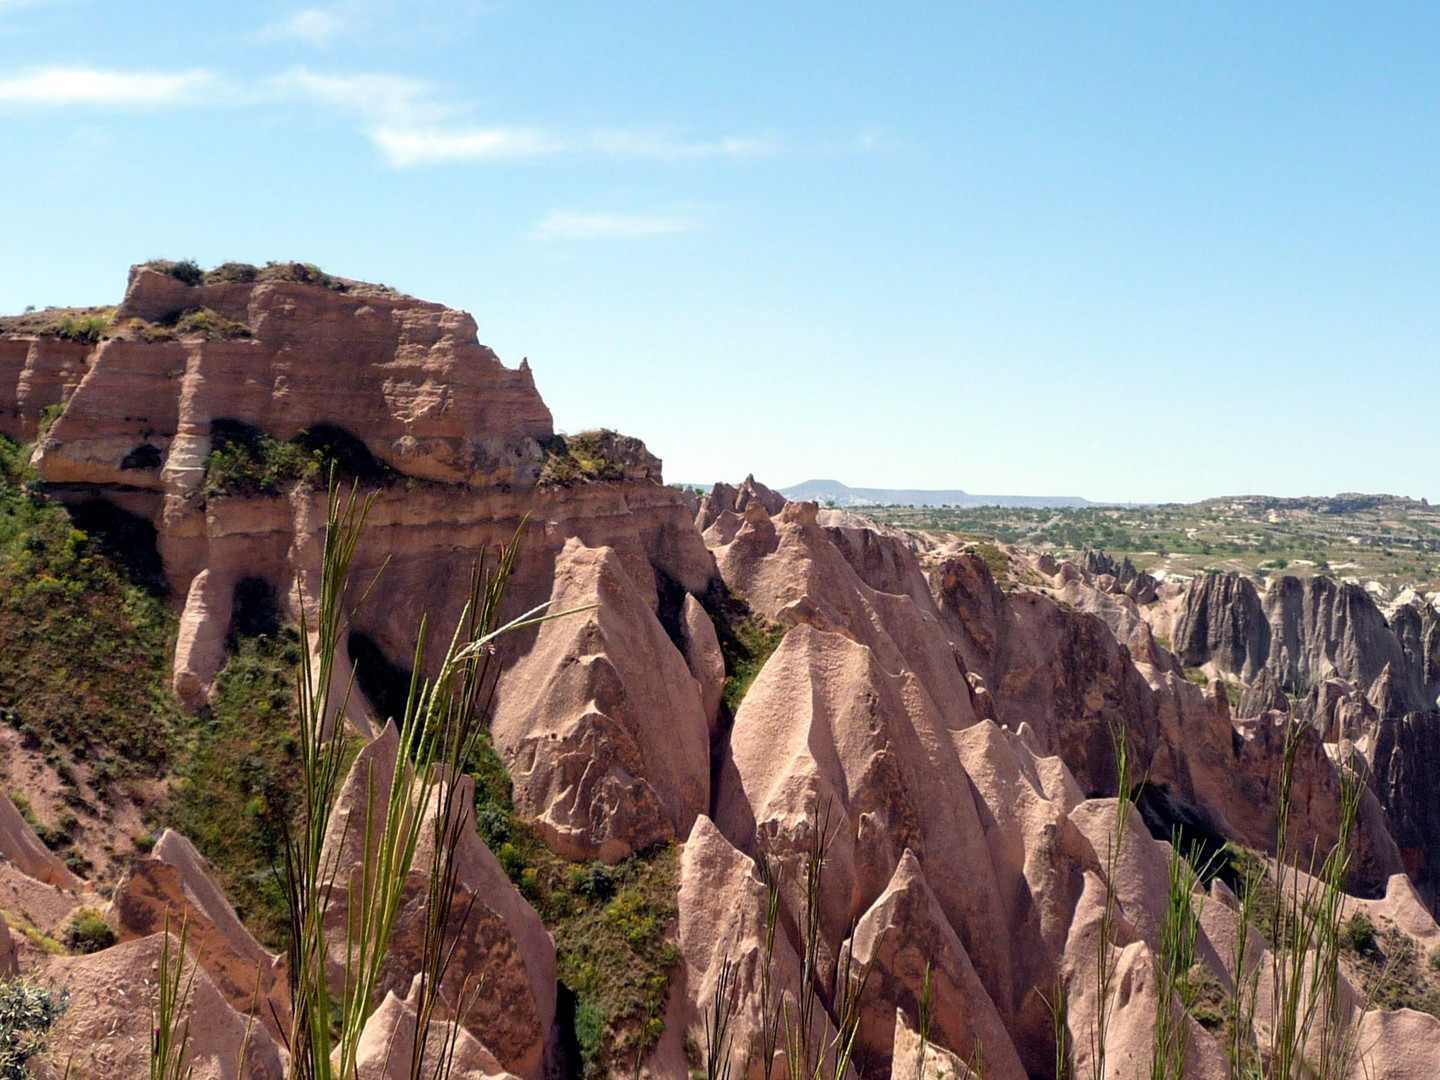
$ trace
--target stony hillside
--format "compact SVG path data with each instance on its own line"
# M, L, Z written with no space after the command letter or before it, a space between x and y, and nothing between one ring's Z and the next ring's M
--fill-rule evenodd
M0 322L1 544L7 584L0 663L8 801L0 800L10 967L70 996L31 1067L37 1075L146 1076L150 1001L167 927L184 915L198 972L190 1060L198 1077L248 1077L283 1076L292 1032L282 949L289 932L274 875L278 840L297 819L293 665L312 650L325 520L324 478L334 473L375 496L353 577L339 666L357 681L340 721L359 738L324 849L339 865L362 865L372 769L394 777L401 761L394 725L414 665L433 673L466 600L472 565L528 521L505 608L579 611L503 638L484 748L473 760L453 887L464 900L449 936L458 960L440 1021L460 1020L463 1075L716 1077L728 1074L993 1077L1270 1076L1290 1051L1335 1076L1440 1076L1440 928L1432 917L1439 824L1430 791L1440 637L1432 611L1385 617L1363 591L1316 580L1255 588L1222 576L1166 585L1097 553L1079 562L961 543L919 551L906 536L745 482L697 496L663 486L659 463L638 441L606 432L558 437L527 368L505 368L463 313L295 266L136 266L120 306ZM358 1076L400 1076L391 1048L415 1023L426 894L416 892L386 953ZM1332 956L1334 980L1311 994L1326 1022L1292 1031L1294 971L1321 970ZM1317 902L1286 904L1336 850L1327 931L1313 932Z

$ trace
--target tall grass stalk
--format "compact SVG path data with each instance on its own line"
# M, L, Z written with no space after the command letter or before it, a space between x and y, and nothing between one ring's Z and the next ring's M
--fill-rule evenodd
M1115 930L1119 914L1115 877L1131 808L1131 766L1126 729L1122 723L1111 726L1111 736L1117 771L1117 795L1112 829L1108 836L1104 864L1104 900L1097 942L1095 989L1096 993L1096 1007L1095 1020L1090 1032L1092 1080L1106 1080L1106 1047L1110 1017L1110 992L1118 957L1114 955Z
M184 973L185 949L188 933L188 920L182 921L172 961L172 939L167 918L163 931L158 977L157 997L152 1009L152 1033L150 1063L150 1080L190 1080L194 1067L186 1063L190 1032L190 1020L185 1015L191 998L196 969L193 961L188 976Z
M831 829L831 804L826 801L811 832L806 864L805 897L802 930L804 941L800 989L793 1014L788 1000L782 1006L788 1080L843 1080L849 1068L859 1030L861 997L871 969L869 963L856 968L852 948L843 950L835 972L832 1011L833 1031L828 1037L820 1037L817 1021L825 1015L820 964L822 959L821 908L824 863L833 835Z
M704 1020L706 1080L731 1080L731 1036L730 1027L738 1006L738 998L734 963L726 956L722 959L710 1009Z
M1054 1036L1054 1080L1067 1080L1069 1064L1069 1049L1067 1007L1062 978L1057 974L1048 1002L1051 1011Z
M776 999L773 974L774 952L780 912L780 885L775 869L765 854L761 853L757 860L757 867L766 890L766 907L764 945L761 970L760 1005L760 1029L758 1044L753 1034L747 1055L746 1068L748 1074L750 1061L757 1057L763 1065L765 1080L771 1080L779 1047L781 1025L783 1018Z
M923 974L917 1012L918 1048L916 1071L916 1080L924 1080L924 1064L929 1038L929 1031L931 1019L931 962L927 960Z
M1196 876L1180 853L1180 839L1177 832L1172 838L1168 862L1166 904L1159 933L1157 957L1157 999L1149 1080L1181 1080L1189 1048L1188 1014L1195 1004L1197 993L1191 975L1200 928L1200 917L1203 901L1194 891Z
M1253 1033L1262 965L1261 958L1251 958L1249 946L1250 931L1253 925L1256 900L1264 873L1263 867L1252 861L1244 864L1238 892L1237 931L1231 953L1232 988L1225 998L1224 1047L1227 1060L1227 1080L1257 1080L1260 1074Z

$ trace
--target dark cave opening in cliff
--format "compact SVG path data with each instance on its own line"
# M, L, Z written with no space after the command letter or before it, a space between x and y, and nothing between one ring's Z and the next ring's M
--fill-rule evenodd
M275 586L265 579L251 576L241 579L236 585L233 592L231 619L227 634L227 645L232 651L240 639L264 636L274 638L278 636L281 628L281 611Z
M347 637L347 646L355 671L355 682L372 711L382 724L392 717L398 726L403 724L412 678L412 671L392 662L373 638L361 631L352 629Z
M165 597L169 589L157 543L158 536L156 526L145 518L125 510L106 499L87 498L80 501L67 503L67 509L75 528L89 535L105 555L126 568L132 581L156 596Z

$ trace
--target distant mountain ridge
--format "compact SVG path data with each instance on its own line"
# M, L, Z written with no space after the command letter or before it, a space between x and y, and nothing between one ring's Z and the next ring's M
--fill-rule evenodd
M1033 496L972 494L960 489L943 490L854 488L835 480L812 479L790 487L779 489L788 499L827 502L843 507L857 507L882 505L941 506L950 505L968 507L988 506L1050 508L1080 507L1094 505L1090 500L1076 496Z

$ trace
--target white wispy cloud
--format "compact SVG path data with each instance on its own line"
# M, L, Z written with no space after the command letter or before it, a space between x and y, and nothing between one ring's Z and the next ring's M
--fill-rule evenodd
M180 72L122 71L78 66L38 68L0 78L0 103L53 107L81 106L106 108L163 107L186 106L219 100L229 95L232 88L216 74L201 68Z
M545 241L581 240L588 241L633 239L689 232L700 227L700 222L689 216L603 212L587 213L556 209L548 212L528 234L531 239Z
M380 126L369 130L368 135L390 164L399 167L419 165L522 158L554 154L564 149L563 144L543 129L498 127L457 129L411 128Z
M536 126L465 123L466 109L446 100L431 82L385 72L321 72L302 67L242 82L202 68L179 71L129 71L77 65L32 68L0 75L0 105L46 108L179 108L205 106L264 106L298 102L333 110L350 118L392 167L401 168L559 156L676 162L707 159L744 159L797 151L776 138L767 136L686 137L667 131L609 128L570 131ZM299 11L295 17L327 9Z
M391 164L400 167L552 155L600 155L613 158L676 161L688 159L753 157L778 152L775 140L749 137L730 137L706 141L686 141L663 133L609 129L571 133L536 127L453 127L393 123L376 126L367 133Z
M779 144L773 139L749 136L732 136L709 140L688 140L663 132L601 129L591 133L585 141L594 150L610 156L667 160L753 157L778 152Z
M266 36L299 39L318 47L326 45L346 30L348 23L338 8L315 7L296 11L266 29Z
M408 77L382 73L326 74L300 67L266 79L263 85L271 94L283 98L301 98L352 113L369 123L415 123L436 119L450 111L435 102L433 89L428 83Z

